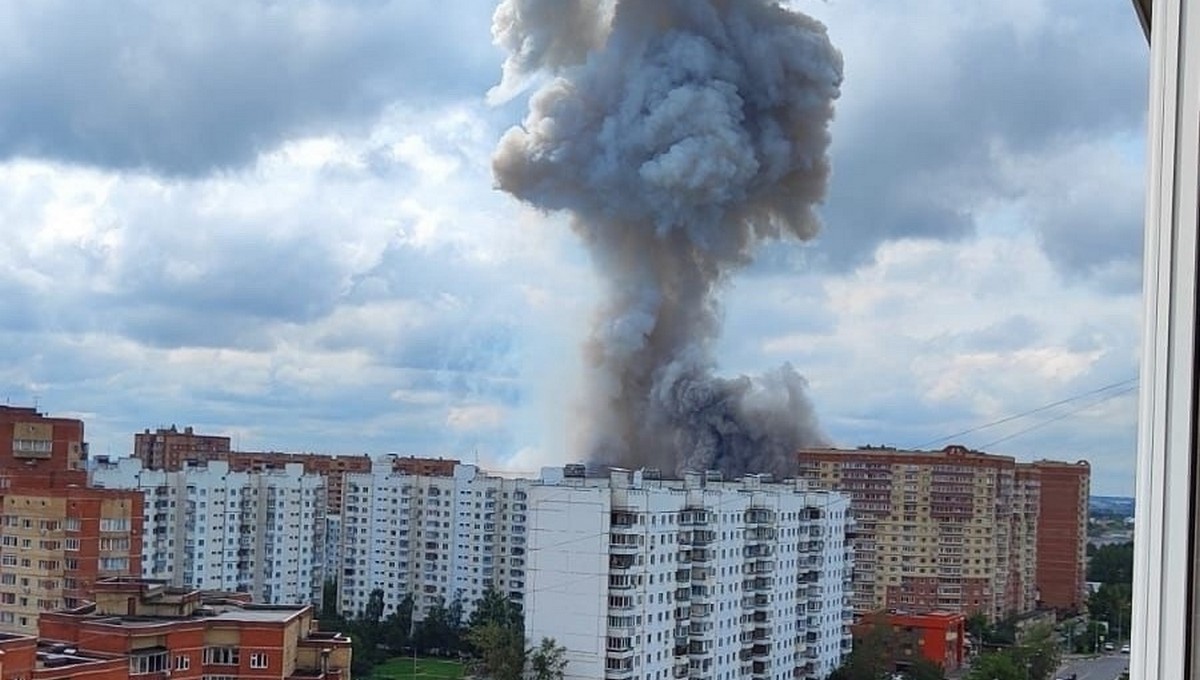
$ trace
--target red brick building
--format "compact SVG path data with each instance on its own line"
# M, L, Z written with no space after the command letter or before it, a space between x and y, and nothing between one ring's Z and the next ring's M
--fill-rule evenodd
M849 494L855 522L854 607L858 613L899 610L915 612L953 611L968 614L979 611L992 620L1032 610L1036 605L1035 578L1038 474L1023 469L1012 457L989 454L950 445L939 451L915 451L880 448L799 450L799 475L815 486Z
M141 574L144 498L140 492L70 487L57 488L9 490L0 494L0 631L30 634L37 632L38 616L46 612L76 605L93 597L93 589L98 580L110 577Z
M903 671L920 658L940 666L944 672L951 673L961 668L965 659L965 616L959 613L947 612L931 612L923 614L889 613L877 613L864 618L854 629L857 636L865 635L873 626L883 624L890 628L890 660L894 670Z
M0 489L20 486L38 488L71 484L86 485L87 446L84 440L84 423L78 419L48 417L29 407L0 406Z
M306 472L318 474L325 477L328 513L341 514L344 476L348 473L370 473L373 459L366 455L339 456L313 453L247 452L230 450L230 437L196 434L190 426L181 431L173 426L135 434L134 457L140 459L146 469L177 471L187 469L188 465L217 460L229 462L231 472L277 469L283 470L289 463L302 463ZM453 459L392 456L393 471L414 475L437 476L451 476L459 460Z
M1070 463L1042 460L1031 465L1039 471L1041 483L1039 522L1037 541L1037 581L1041 606L1067 613L1083 612L1085 601L1087 524L1088 520L1090 487L1090 465L1085 461Z
M241 678L259 680L350 680L351 641L341 633L318 631L311 606L256 606L235 595L169 588L164 585L135 579L110 579L96 585L96 602L72 610L43 614L38 637L0 634L0 680L202 680L206 678Z
M90 653L68 645L44 642L31 635L0 634L0 680L129 680L129 664L127 658L106 654Z

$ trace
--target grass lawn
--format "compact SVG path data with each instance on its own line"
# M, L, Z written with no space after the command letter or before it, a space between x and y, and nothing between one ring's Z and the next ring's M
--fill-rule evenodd
M394 657L374 668L368 680L407 680L419 678L433 680L457 680L463 677L464 668L458 661L417 658L415 672L412 657Z

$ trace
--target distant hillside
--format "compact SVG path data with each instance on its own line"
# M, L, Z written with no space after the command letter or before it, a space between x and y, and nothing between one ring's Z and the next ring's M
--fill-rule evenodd
M1102 515L1107 516L1130 517L1134 516L1135 503L1134 498L1113 496L1091 496L1089 500L1091 515Z

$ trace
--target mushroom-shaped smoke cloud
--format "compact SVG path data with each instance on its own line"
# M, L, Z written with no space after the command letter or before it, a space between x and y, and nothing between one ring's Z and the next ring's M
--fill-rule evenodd
M791 473L796 448L824 443L802 378L789 364L761 377L716 378L712 346L722 324L718 297L728 277L749 262L757 244L767 239L811 239L820 227L813 207L824 196L829 172L829 128L843 66L821 23L767 0L505 0L496 11L493 30L497 43L510 50L502 84L492 95L513 95L523 83L541 78L523 125L506 132L494 157L494 172L501 189L541 209L567 211L606 282L608 300L598 316L586 353L591 366L586 427L589 460L612 465L658 467L667 471L718 469L731 476L751 472Z

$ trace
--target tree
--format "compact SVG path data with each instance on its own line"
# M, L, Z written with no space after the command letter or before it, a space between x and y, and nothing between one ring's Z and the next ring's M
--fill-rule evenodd
M878 680L889 677L892 670L894 632L885 614L866 617L860 627L862 634L856 638L852 651L844 659L842 665L829 676L829 680Z
M1124 584L1104 584L1088 598L1088 615L1092 620L1107 622L1114 636L1123 638L1129 629L1132 595L1132 589L1130 585Z
M563 680L568 662L565 657L566 651L565 647L558 646L554 639L544 637L538 647L527 651L532 680Z
M492 622L487 622L470 630L467 635L467 639L480 656L481 672L491 680L520 680L525 666L525 655L524 638L521 632L511 627Z
M922 657L913 661L908 668L904 670L903 675L909 680L943 680L945 676L942 666Z
M412 622L414 606L414 600L411 593L406 595L402 602L383 620L381 634L381 643L387 647L391 654L397 655L405 652L407 647L412 643Z
M1028 669L1028 680L1048 680L1058 667L1061 660L1061 652L1053 626L1045 623L1031 628L1025 633L1022 644L1013 651L1014 660L1021 666Z
M980 611L976 611L967 618L965 626L968 633L977 641L982 642L991 636L991 625L986 615Z
M474 604L474 609L468 621L468 628L474 628L489 622L493 622L508 627L523 628L523 614L520 608L504 594L489 583L480 597Z
M1087 580L1104 584L1132 584L1133 562L1133 542L1105 545L1098 548L1088 563L1087 572Z
M413 645L422 653L430 652L436 650L440 653L455 651L461 648L461 642L462 632L454 619L455 614L453 608L447 608L440 598L435 604L428 608L423 619L416 627Z
M370 623L379 623L382 618L384 607L384 593L382 589L376 588L370 592L366 606L362 613L361 618Z
M966 676L967 680L1025 680L1025 672L1009 652L994 652L981 655L972 665L970 672Z

